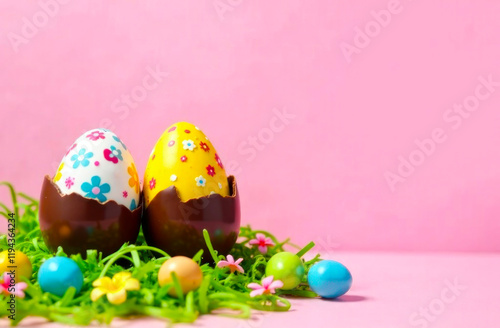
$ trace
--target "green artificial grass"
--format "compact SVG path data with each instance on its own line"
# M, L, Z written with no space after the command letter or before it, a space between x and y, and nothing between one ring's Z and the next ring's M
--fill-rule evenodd
M320 260L319 255L304 263L306 271L303 281L296 289L284 291L278 289L275 295L264 295L253 298L249 295L250 289L246 286L252 282L260 283L264 275L266 264L272 255L283 251L286 245L299 249L296 245L291 244L289 240L280 241L270 232L259 230L252 230L250 226L245 226L240 229L240 237L230 253L236 259L243 258L241 265L246 273L232 273L226 268L219 268L211 264L200 264L202 253L201 249L193 258L201 267L204 278L199 288L184 295L178 292L179 297L173 297L166 294L173 284L160 287L157 279L159 266L171 256L159 249L147 245L141 231L135 245L125 244L116 252L104 258L95 250L88 250L84 260L80 254L68 256L78 264L84 275L84 283L80 292L75 295L75 288L69 288L62 298L42 291L37 280L37 272L43 262L54 256L67 256L60 246L55 254L48 250L42 238L38 222L38 201L21 192L16 192L11 184L4 182L0 184L10 189L13 209L0 202L0 214L8 219L10 213L14 213L16 218L16 249L27 255L33 266L33 274L28 283L25 298L16 297L16 319L11 321L11 325L17 325L28 316L36 316L45 318L50 321L73 325L87 325L93 322L108 324L116 317L141 316L150 316L173 322L193 322L202 314L214 314L239 318L249 318L253 309L267 311L288 311L291 305L287 299L282 297L284 294L305 297L317 297L307 286L307 272L312 265ZM132 277L140 280L140 290L127 292L127 300L119 305L110 304L104 296L95 302L91 302L90 295L93 281L104 276L111 276L122 271L132 272ZM266 255L261 254L256 247L252 247L247 243L258 233L262 233L273 240L275 246L269 248ZM210 255L216 263L227 254L219 254L212 247L208 233L204 230L204 237L210 251ZM10 296L1 294L0 299L0 317L7 318L10 314L7 310L6 302ZM8 249L7 235L0 235L0 251ZM315 243L310 243L296 254L301 256L313 247ZM179 289L178 281L174 279L174 288Z

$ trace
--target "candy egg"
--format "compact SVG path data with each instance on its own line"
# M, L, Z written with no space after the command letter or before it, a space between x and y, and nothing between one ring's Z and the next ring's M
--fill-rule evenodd
M147 164L144 180L145 211L143 221L143 230L147 243L162 249L172 255L183 255L191 257L202 248L208 253L202 234L203 229L208 229L214 248L221 253L228 253L234 244L238 235L240 222L240 211L239 198L234 177L227 177L221 158L208 138L194 125L184 122L179 122L167 128L154 147Z
M42 187L39 214L40 227L47 246L54 252L61 245L67 254L78 253L85 255L87 249L96 249L107 255L117 250L126 242L135 242L139 231L142 210L140 184L133 158L124 143L111 131L104 129L93 129L80 136L67 151L56 173L52 179L46 176Z
M15 281L18 282L22 281L22 278L30 279L32 275L32 265L29 259L25 254L18 250L15 250L15 252L10 254L12 254L9 259L9 251L6 250L0 253L0 276L5 272L9 272L14 269L15 271Z
M175 273L179 281L183 293L185 294L198 288L201 284L203 276L200 266L196 262L189 258L182 256L175 256L164 262L160 268L158 275L159 286L163 286L173 282L172 273ZM175 297L178 295L173 287L169 289L168 294Z
M54 257L45 261L41 266L38 272L38 281L42 290L61 297L65 294L66 290L70 287L74 287L76 289L76 293L79 293L83 284L83 275L80 269L74 260L66 257Z
M308 272L308 282L311 289L319 295L325 298L335 298L344 295L350 288L352 284L352 276L348 269L341 263L331 260L323 260L313 265Z
M292 253L288 252L281 252L272 256L268 262L266 266L266 276L274 276L274 279L283 281L283 286L281 289L287 290L292 289L298 286L301 282L305 272L305 269L301 259L296 255Z

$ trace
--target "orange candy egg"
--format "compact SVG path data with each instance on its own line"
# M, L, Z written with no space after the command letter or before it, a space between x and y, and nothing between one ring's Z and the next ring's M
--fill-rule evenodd
M175 273L184 294L188 293L189 291L196 290L201 284L203 276L200 266L196 262L189 258L184 256L175 256L163 263L158 273L158 277L159 285L162 286L173 283L172 273ZM178 297L174 287L171 287L168 292L169 296Z

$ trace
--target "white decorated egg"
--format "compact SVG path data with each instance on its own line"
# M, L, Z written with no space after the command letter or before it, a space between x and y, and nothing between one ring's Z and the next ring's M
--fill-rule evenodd
M112 200L133 210L139 205L140 197L140 184L134 160L124 143L111 131L104 129L94 129L85 133L76 140L63 158L53 180L60 190L61 194L65 195L73 193L77 193L86 198L94 199L102 203Z

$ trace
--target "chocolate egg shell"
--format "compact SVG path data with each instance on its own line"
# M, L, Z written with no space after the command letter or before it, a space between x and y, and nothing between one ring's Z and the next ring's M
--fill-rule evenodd
M213 247L221 254L228 254L237 239L240 226L240 205L236 182L234 176L229 176L228 181L230 188L230 195L225 197L218 194L214 194L207 196L182 202L177 193L175 186L171 186L159 192L144 211L143 222L143 232L149 245L160 248L172 256L183 255L189 257L194 256L200 249L204 249L204 260L208 261L210 257L202 233L204 228L208 230Z
M45 176L42 187L39 208L39 219L40 227L44 241L51 251L56 251L60 245L68 255L79 253L84 257L88 249L96 249L106 256L116 251L126 242L135 243L139 232L142 208L142 201L134 211L111 200L101 204L97 200L86 198L76 193L62 195L57 187L52 181L49 176Z

